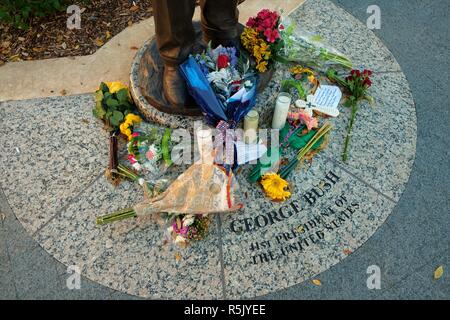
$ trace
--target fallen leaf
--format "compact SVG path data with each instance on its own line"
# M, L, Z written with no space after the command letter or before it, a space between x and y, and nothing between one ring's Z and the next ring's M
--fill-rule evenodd
M105 36L106 34L106 39L112 38L111 37L111 33L108 31L106 31Z
M1 66L6 63L2 60L0 60L0 66Z
M135 46L130 47L131 50L138 50L139 48Z
M439 266L434 272L434 279L436 280L442 277L444 270L443 266Z
M60 94L63 96L65 96L67 93L68 92L64 89L60 91Z
M18 40L21 41L25 41L25 38L23 37L18 37Z
M61 45L62 48L65 49L67 48L67 45L64 41Z
M317 279L313 279L312 282L314 284L317 286L321 286L322 285L321 281Z
M133 21L131 20L128 21L128 26L132 26L133 25Z
M138 10L139 10L139 6L137 5L133 5L130 9L130 11L134 12Z
M98 37L95 41L95 44L99 47L103 46L104 44L103 40L99 38Z
M14 62L20 61L21 59L20 60L20 56L21 55L17 54L15 55L14 55L8 58L10 59L7 60Z
M27 57L30 55L26 52L21 52L22 55L26 57Z
M81 121L86 124L89 124L89 120L85 118L84 117Z
M33 52L39 53L45 50L44 48L33 47L33 49L32 47Z
M180 253L177 252L175 255L175 259L177 262L181 261L182 257L181 257Z
M298 232L300 233L304 233L305 231L303 226L299 226L297 229Z
M346 250L343 250L343 252L345 255L349 255L353 252L352 251L348 249L344 249Z
M0 213L0 220L3 221L6 219L6 215L4 213Z

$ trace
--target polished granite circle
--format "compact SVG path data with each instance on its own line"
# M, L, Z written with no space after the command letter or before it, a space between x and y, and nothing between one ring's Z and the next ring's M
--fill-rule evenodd
M293 187L293 196L285 203L275 203L266 199L259 188L246 182L247 166L238 177L245 202L245 208L234 214L215 214L207 238L183 250L163 243L163 229L152 216L99 227L95 223L96 216L131 206L144 198L141 188L126 181L116 188L105 179L103 173L108 161L108 138L101 125L92 118L91 111L94 101L91 95L71 96L41 100L33 105L24 101L20 113L10 109L7 102L0 103L0 116L5 124L0 127L0 142L4 149L0 156L2 172L1 186L13 211L24 227L47 252L66 265L78 265L83 276L108 287L134 295L151 298L241 298L258 296L286 288L317 276L353 253L383 224L399 200L408 180L415 156L416 136L416 118L414 102L406 79L394 57L375 35L353 17L327 0L309 0L290 15L309 31L321 34L328 43L350 57L357 67L361 65L374 71L371 94L376 100L375 106L362 105L354 127L348 164L340 161L349 113L344 107L340 116L332 121L334 126L328 147L316 156L311 164L296 171L289 179ZM286 70L280 67L264 92L259 95L257 105L261 112L273 106L275 94ZM14 134L14 143L8 138Z

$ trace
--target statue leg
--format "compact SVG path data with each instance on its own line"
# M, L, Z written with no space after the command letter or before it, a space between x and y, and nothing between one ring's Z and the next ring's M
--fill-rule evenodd
M238 30L237 28L238 24L239 12L237 8L238 0L200 0L200 3L202 11L202 25L205 41L207 42L211 41L214 47L220 44L224 46L237 46Z
M192 19L195 8L195 0L152 0L153 5L156 37L160 55L164 62L163 88L165 97L170 104L176 108L184 108L188 95L185 83L178 71L178 67L189 55L195 42L195 32L192 23Z

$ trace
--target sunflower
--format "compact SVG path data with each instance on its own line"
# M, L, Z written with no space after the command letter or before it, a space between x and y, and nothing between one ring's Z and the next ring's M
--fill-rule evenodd
M273 173L266 173L262 178L261 182L263 189L268 196L273 200L279 201L283 201L290 197L291 193L289 191L285 190L288 186L288 182L280 177L280 175Z

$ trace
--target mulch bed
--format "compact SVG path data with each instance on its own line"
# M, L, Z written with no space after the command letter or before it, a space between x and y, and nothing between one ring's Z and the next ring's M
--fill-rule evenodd
M9 61L32 60L71 56L76 56L92 54L112 37L131 25L152 16L151 0L92 0L89 5L79 1L73 2L81 7L81 29L69 30L66 25L69 15L66 11L60 12L48 17L35 19L31 22L29 30L20 30L0 24L0 61Z
M65 11L43 18L37 18L31 21L29 30L19 30L0 23L0 66L8 61L35 60L62 57L88 55L93 53L115 35L133 24L152 16L152 9L151 0L91 0L89 5L82 1L73 1L82 9L81 20L81 29L69 30L66 25L69 15Z

